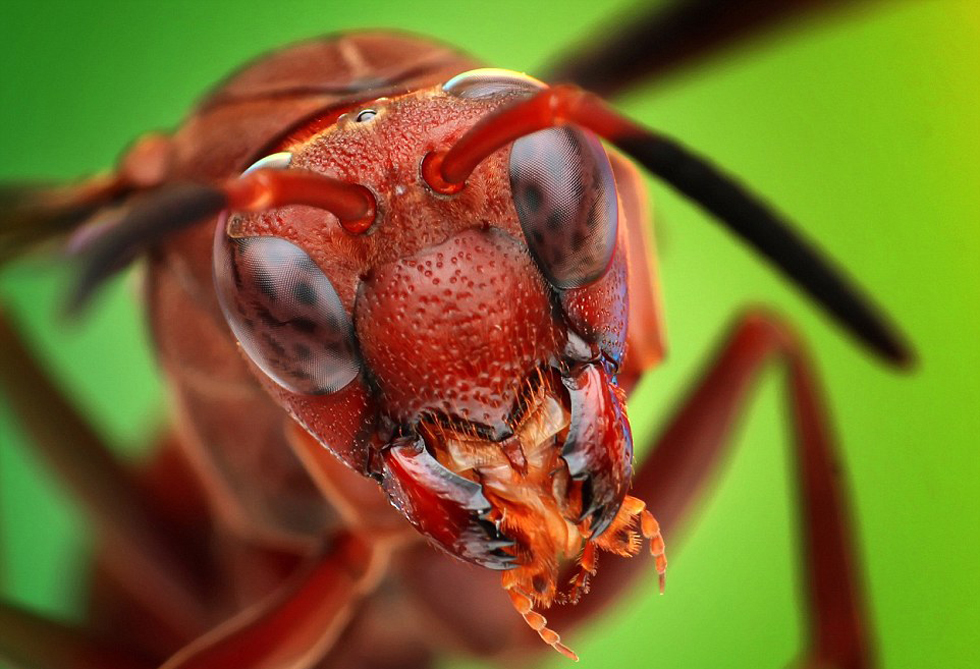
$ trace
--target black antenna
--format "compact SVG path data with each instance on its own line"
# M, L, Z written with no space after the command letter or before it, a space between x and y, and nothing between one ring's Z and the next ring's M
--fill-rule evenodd
M911 365L914 357L904 339L862 292L771 208L731 177L674 140L650 133L632 134L615 139L615 144L654 174L702 207L769 260L821 305L824 309L874 351L892 363L901 366Z

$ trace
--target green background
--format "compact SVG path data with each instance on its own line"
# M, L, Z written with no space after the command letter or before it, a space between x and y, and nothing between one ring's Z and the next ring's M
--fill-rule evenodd
M799 325L814 348L843 443L873 620L884 667L980 667L975 639L980 631L980 502L980 314L980 167L980 0L885 1L861 11L808 25L619 101L626 113L689 143L741 176L795 219L880 299L918 347L922 362L912 375L893 374L857 349L778 278L692 208L655 183L650 186L658 207L661 266L671 347L668 363L645 381L630 408L638 443L653 433L737 311L752 302L773 305ZM0 179L72 178L106 168L133 138L150 129L173 127L207 87L251 56L304 37L357 27L396 27L430 34L465 47L494 65L533 72L570 40L602 35L596 27L632 3L577 0L472 4L425 0L401 3L369 2L34 2L15 5L5 0L0 8ZM789 662L801 644L794 506L778 374L769 373L741 428L729 467L683 537L667 537L671 564L666 597L656 596L650 578L605 615L568 639L587 667L779 667ZM53 263L33 258L1 272L0 290L60 382L113 442L134 455L144 449L143 436L164 420L163 395L141 327L132 276L112 286L84 324L71 328L53 316L68 275ZM73 584L83 572L91 545L84 521L29 452L0 400L0 563L4 596L58 616L77 614L82 595ZM568 666L560 657L542 654L546 666Z

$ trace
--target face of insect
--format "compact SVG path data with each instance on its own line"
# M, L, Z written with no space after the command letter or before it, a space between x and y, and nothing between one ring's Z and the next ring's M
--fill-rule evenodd
M353 108L324 130L294 139L256 167L310 170L365 185L375 196L379 214L365 234L350 234L330 213L299 206L222 220L215 238L215 282L225 315L259 377L285 408L329 449L353 468L379 480L394 505L424 534L456 556L487 567L510 570L505 579L546 606L558 596L558 574L562 559L575 557L587 543L623 554L634 553L638 542L632 527L637 510L623 506L631 475L632 445L622 394L614 380L623 357L626 332L626 265L619 239L621 214L609 158L594 135L571 127L530 134L485 160L456 195L440 195L427 186L419 167L427 154L445 149L493 109L539 89L542 84L517 73L481 70L457 76L444 86Z

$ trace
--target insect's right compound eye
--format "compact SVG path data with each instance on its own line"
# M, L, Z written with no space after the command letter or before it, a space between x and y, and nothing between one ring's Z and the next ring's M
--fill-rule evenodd
M287 240L276 237L231 238L225 232L224 225L219 225L215 239L214 258L214 279L221 308L235 336L250 359L275 382L290 391L306 394L323 394L340 390L357 376L359 369L352 324L332 284L306 252Z
M268 155L258 160L246 169L241 175L244 176L259 169L286 169L290 165L292 158L292 153L288 152L280 152Z
M513 144L509 167L514 202L530 252L548 281L558 289L580 288L595 281L607 272L615 249L618 225L618 205L614 178L609 160L599 140L589 132L573 127L562 127L539 131L521 138Z
M530 95L546 88L544 83L525 74L504 69L492 68L481 68L462 73L454 77L443 85L443 90L447 93L456 97L466 99L484 99L507 95L519 94Z

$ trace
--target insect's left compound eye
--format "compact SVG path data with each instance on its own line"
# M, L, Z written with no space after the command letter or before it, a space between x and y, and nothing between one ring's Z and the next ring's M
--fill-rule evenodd
M599 140L590 133L571 126L538 131L514 142L509 163L510 181L516 209L530 251L549 282L559 289L578 288L594 282L605 274L615 249L618 221L618 207L614 177L608 158Z
M359 368L351 323L332 284L306 252L288 241L275 237L230 238L222 225L218 226L214 250L214 279L220 304L232 331L251 360L279 385L291 391L306 394L322 394L340 390L358 375Z

